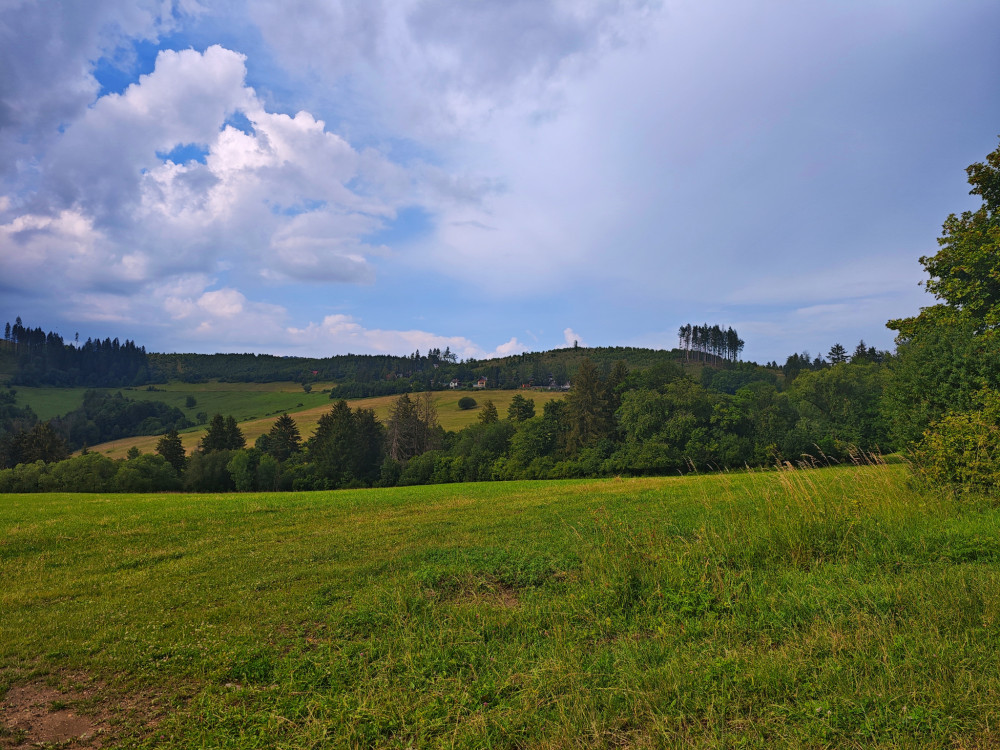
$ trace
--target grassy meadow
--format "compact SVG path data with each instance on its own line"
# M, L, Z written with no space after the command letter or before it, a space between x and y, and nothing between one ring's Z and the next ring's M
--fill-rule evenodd
M993 747L1000 741L1000 509L985 500L957 501L910 488L904 465L876 465L651 479L494 483L312 493L237 495L21 495L0 497L0 692L11 706L29 688L48 691L50 712L76 710L105 746L257 748L375 747L552 748ZM32 742L31 731L8 721L0 747Z
M329 402L329 390L336 385L328 383L315 383L310 393L305 393L301 384L293 382L251 383L228 383L212 382L197 384L173 382L154 386L155 390L148 390L145 386L133 388L101 388L91 389L84 387L63 388L15 386L17 406L30 406L42 421L62 415L81 406L85 391L92 390L107 393L122 392L127 398L143 401L160 401L179 409L193 422L199 412L233 415L240 422L283 412L316 407ZM186 399L190 396L196 400L195 407L186 407Z
M219 406L208 409L208 413L233 414L251 447L258 436L269 431L277 417L284 411L294 418L304 440L313 434L321 416L330 411L333 404L328 393L305 394L298 384L208 384L220 387ZM504 415L514 395L519 393L535 401L536 412L541 413L544 402L565 396L562 392L528 391L436 391L432 394L443 429L456 431L477 421L480 407L487 400L492 400L500 413ZM145 453L153 453L159 436L138 436L102 443L89 449L115 458L123 458L131 447L135 446ZM383 423L388 417L390 406L399 397L395 395L348 400L352 408L372 408ZM180 432L182 443L189 453L196 449L207 428L206 424ZM180 407L185 413L204 411L202 393L214 393L209 390L196 395L197 406L192 409L182 408L186 395L195 391L177 390L180 404L169 403ZM464 396L472 396L479 406L470 410L459 410L458 401ZM128 391L127 396L137 398L141 394L155 399L164 392ZM281 386L298 388L298 392L277 389ZM209 398L204 398L204 403L212 403ZM238 408L241 398L244 406ZM263 390L269 386L276 390Z

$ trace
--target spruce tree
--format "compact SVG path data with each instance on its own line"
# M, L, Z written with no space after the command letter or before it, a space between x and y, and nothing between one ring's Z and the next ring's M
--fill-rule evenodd
M387 449L391 458L396 461L406 461L422 452L421 438L422 428L416 403L407 394L403 394L391 405L387 425Z
M495 405L492 400L488 400L483 404L482 411L478 414L478 419L481 424L493 424L499 421L499 415Z
M847 360L847 352L845 347L839 343L835 343L829 350L828 355L830 362L835 365L846 362Z
M613 433L613 416L605 382L600 377L592 361L588 358L582 361L573 382L573 387L566 399L570 428L568 439L570 451L592 446Z
M202 438L199 445L199 451L204 454L210 453L221 450L226 450L229 446L225 418L218 413L213 416L205 434Z
M518 393L514 395L507 411L507 418L513 422L523 422L535 416L535 408L533 399L528 399Z
M176 429L171 430L161 437L156 446L156 453L163 457L176 471L178 476L182 475L186 464L186 453L178 433Z
M301 437L295 421L284 412L275 422L269 432L268 453L279 461L285 461L294 453L299 452L301 445Z
M233 416L228 416L225 421L225 449L238 450L244 448L246 444L246 439Z
M352 459L355 450L354 441L355 426L354 417L346 401L342 399L335 403L330 412L321 416L314 434L307 443L308 456L317 473L328 480L333 487L343 486L350 481Z

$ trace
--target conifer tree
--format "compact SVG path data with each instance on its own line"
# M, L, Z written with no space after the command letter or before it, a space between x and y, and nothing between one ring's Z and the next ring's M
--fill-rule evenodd
M156 446L156 453L163 457L176 471L179 477L182 475L186 464L186 453L178 433L174 428L161 437Z
M330 411L320 417L316 431L306 444L309 458L316 468L317 473L328 480L336 488L349 482L354 451L355 425L353 415L346 401L342 399L334 404Z
M301 436L294 420L284 412L275 422L269 432L269 438L267 452L279 461L285 461L293 454L299 452L301 445Z
M212 419L206 431L199 444L199 451L204 454L228 449L228 441L225 418L219 412L212 417Z
M581 363L573 382L573 387L566 399L570 428L568 443L571 451L595 445L600 440L613 432L613 416L605 382L600 377L592 361L588 358Z
M238 450L244 448L246 444L246 440L235 419L233 416L228 416L225 421L225 430L226 448L232 450Z
M523 422L535 416L534 400L526 398L519 393L514 395L507 411L507 418L513 422Z
M835 365L846 362L847 360L847 352L845 347L839 343L835 343L829 350L828 355L830 362Z
M391 458L396 461L406 461L428 450L432 444L431 430L437 426L437 415L428 393L419 401L412 400L408 394L403 394L392 404L386 428L387 434L387 450Z
M486 400L478 416L479 424L493 424L499 421L499 415L495 405L492 400Z

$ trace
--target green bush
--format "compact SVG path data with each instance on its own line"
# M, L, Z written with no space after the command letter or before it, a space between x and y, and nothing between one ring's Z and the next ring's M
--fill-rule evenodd
M113 490L119 492L142 493L169 491L177 491L181 489L182 484L173 466L160 455L146 454L129 461L121 462L113 481Z
M464 410L469 410L477 407L477 403L473 397L466 396L459 399L458 404L459 409Z
M40 491L57 492L103 492L112 491L112 485L115 475L119 470L119 462L96 453L88 453L48 465L46 475L39 479L39 487Z
M931 424L914 448L913 455L916 471L929 484L967 491L994 492L1000 484L1000 393L984 388L973 397L978 409L967 412L952 413Z

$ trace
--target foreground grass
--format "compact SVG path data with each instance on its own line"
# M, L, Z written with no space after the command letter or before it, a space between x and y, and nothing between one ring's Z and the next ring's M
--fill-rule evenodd
M223 390L225 403L238 401L240 392L244 394L242 406L233 413L222 406L212 406L208 413L234 414L250 447L260 435L268 432L281 412L285 411L294 418L303 438L307 440L314 432L321 416L329 412L333 404L327 394L304 394L300 388L297 394L293 391L260 391ZM512 391L432 391L433 401L438 411L439 424L446 430L456 431L478 421L479 408L488 400L493 401L501 415L505 414L514 396L519 393L534 400L537 413L541 413L544 403L550 400L563 398L565 394L561 392L533 391L525 392ZM137 436L99 444L89 449L116 458L123 458L132 446L145 453L153 453L160 436ZM400 396L395 395L348 400L350 407L372 409L383 423L388 419L390 407ZM181 432L182 443L189 454L195 450L207 429L206 424ZM477 407L469 410L459 409L458 402L462 397L472 395L477 401ZM134 391L127 394L134 398L140 393L149 397L164 396L161 392ZM282 403L282 397L286 400L298 398L297 405L284 408L274 405ZM261 413L264 408L274 408L263 417L244 418L246 414ZM231 388L239 386L253 386L259 384L208 384ZM199 405L188 411L203 410L201 402L211 403L203 397L198 397Z
M909 490L902 465L662 479L483 484L304 494L131 496L29 495L0 498L0 691L47 675L52 684L86 675L101 680L117 701L136 695L165 708L156 722L133 719L116 728L116 743L160 747L993 747L1000 714L1000 511L984 501L963 504ZM80 710L101 712L92 700Z

